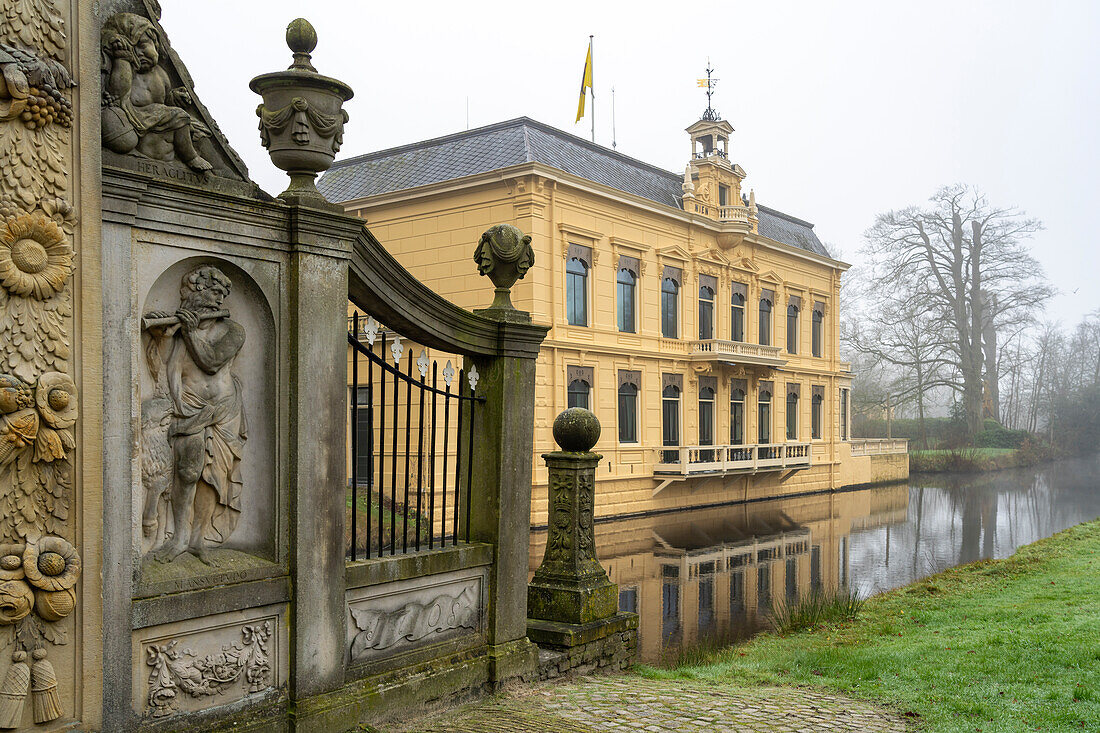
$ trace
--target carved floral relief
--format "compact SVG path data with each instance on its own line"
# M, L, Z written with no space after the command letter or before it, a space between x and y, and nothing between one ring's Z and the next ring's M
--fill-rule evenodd
M67 537L75 534L70 511L78 403L76 386L72 376L69 322L72 312L73 237L77 214L68 200L73 106L69 97L74 82L64 64L68 51L62 13L54 0L15 0L6 3L0 31L0 629L0 648L12 660L0 682L0 729L22 726L28 694L33 722L42 724L62 716L57 675L48 657L49 646L66 644L66 634L58 622L74 612L82 561Z
M153 644L146 647L146 664L151 667L146 698L146 712L150 717L161 718L174 714L180 710L179 695L184 693L194 698L210 697L223 694L232 686L243 685L244 694L256 693L272 686L272 668L268 644L273 632L273 623L270 620L241 627L241 639L222 646L219 652L199 657L191 649L181 648L179 640L171 640L164 644Z

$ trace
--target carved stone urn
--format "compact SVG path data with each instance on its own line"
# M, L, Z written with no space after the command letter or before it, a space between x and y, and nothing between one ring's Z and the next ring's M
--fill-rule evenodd
M299 17L288 25L286 36L287 45L293 53L293 63L287 70L258 76L250 81L250 89L264 97L257 109L262 144L267 148L273 163L290 175L290 186L278 197L286 201L317 205L328 204L315 186L316 175L330 167L342 143L343 126L349 118L342 104L353 96L353 90L341 81L319 74L312 64L310 54L317 44L316 31L308 21Z

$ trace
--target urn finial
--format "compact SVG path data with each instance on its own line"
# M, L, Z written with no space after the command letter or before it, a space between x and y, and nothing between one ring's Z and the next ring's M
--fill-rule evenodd
M511 224L498 224L485 231L478 242L473 258L481 275L488 276L495 286L495 296L490 308L476 312L510 320L526 320L527 314L523 314L524 318L519 318L520 311L515 310L510 297L510 290L517 280L523 278L534 262L534 251L531 245L532 237Z
M342 105L354 95L351 88L341 81L319 74L312 64L310 55L317 44L317 32L307 20L298 17L287 26L286 42L293 54L293 63L287 70L256 76L250 83L250 88L264 98L257 110L262 143L268 150L273 163L290 175L290 186L279 197L285 201L340 210L325 200L314 184L315 176L330 167L342 143L344 125L349 119Z

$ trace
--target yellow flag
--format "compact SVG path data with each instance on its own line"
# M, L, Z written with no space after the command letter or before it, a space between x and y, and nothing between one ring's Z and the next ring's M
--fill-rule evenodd
M698 87L702 87L707 88L711 85L708 79L697 79L697 83Z
M590 39L590 44L586 58L582 79L576 120L578 123L584 115L585 109L585 97L586 89L592 89L592 44Z

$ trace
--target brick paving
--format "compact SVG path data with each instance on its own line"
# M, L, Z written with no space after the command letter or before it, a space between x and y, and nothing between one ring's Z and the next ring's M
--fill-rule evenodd
M908 729L903 716L841 695L794 688L733 688L716 683L676 680L650 680L630 675L613 677L594 677L511 690L489 699L410 722L408 727L393 730L408 733L587 733L610 731L622 733L699 733L741 731L785 733L857 731L861 733L903 733Z

